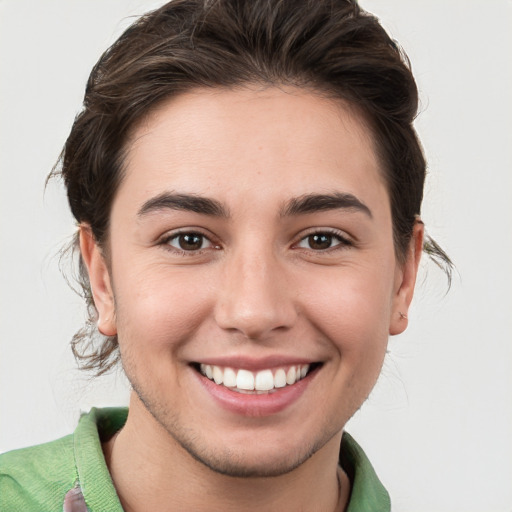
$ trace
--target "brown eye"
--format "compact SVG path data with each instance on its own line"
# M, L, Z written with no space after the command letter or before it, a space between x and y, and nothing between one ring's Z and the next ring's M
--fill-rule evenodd
M203 235L199 233L181 233L169 239L168 244L178 249L185 251L196 251L212 246L211 242Z
M298 247L315 251L325 251L329 249L341 248L353 245L350 241L342 236L335 233L325 232L316 232L309 235L300 240L296 247Z
M308 244L311 249L318 250L324 250L330 248L333 240L333 236L329 234L321 233L319 234L314 234L307 237Z

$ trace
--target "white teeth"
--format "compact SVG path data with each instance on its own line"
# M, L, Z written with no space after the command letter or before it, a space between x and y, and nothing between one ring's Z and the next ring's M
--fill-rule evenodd
M295 383L296 381L296 369L293 365L288 371L286 375L286 381L288 385L291 385Z
M284 370L285 369L278 369L274 377L274 387L277 388L281 388L286 386L286 374Z
M230 368L225 368L224 373L224 378L223 380L224 386L229 387L236 387L237 376L234 370Z
M222 384L223 382L223 372L221 368L217 366L213 366L213 380L214 380L216 384Z
M260 371L256 374L255 383L255 389L260 391L264 391L269 390L274 388L274 378L271 370L264 370Z
M260 392L269 391L275 388L282 388L288 385L293 385L307 375L310 365L304 365L290 366L286 372L284 368L279 368L274 372L269 369L259 371L254 373L248 370L242 369L237 371L230 367L223 368L218 366L205 364L200 364L200 372L218 385L223 385L234 390L250 392L255 390Z
M247 390L254 390L254 375L249 371L241 369L238 372L236 380L236 387L240 389Z

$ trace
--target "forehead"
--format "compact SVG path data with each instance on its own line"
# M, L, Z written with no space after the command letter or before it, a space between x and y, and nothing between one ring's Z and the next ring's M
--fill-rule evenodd
M274 88L260 89L242 88L238 89L197 89L168 100L163 103L135 127L128 142L124 178L119 191L127 191L134 202L159 193L164 189L200 194L219 195L228 200L242 194L258 194L260 199L274 197L278 193L296 196L314 191L321 192L342 188L344 192L367 196L376 191L381 199L384 186L371 135L362 117L342 102L326 98L311 91L294 88Z

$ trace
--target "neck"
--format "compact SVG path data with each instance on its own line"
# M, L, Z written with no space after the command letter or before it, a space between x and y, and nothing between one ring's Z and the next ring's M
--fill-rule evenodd
M192 510L198 512L220 510L227 512L243 510L248 512L265 510L283 512L301 510L344 511L351 491L348 478L338 465L338 455L341 433L333 438L304 463L290 472L280 476L248 478L231 477L217 473L196 460L175 441L149 413L141 415L136 414L142 404L136 404L132 396L130 411L126 424L120 432L104 445L105 458L122 505L126 512L136 512L148 510L159 510L165 512Z

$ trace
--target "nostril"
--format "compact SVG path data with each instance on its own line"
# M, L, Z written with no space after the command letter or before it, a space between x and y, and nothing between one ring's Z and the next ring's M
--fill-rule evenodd
M246 339L259 340L266 337L273 331L287 329L293 326L298 317L290 287L283 282L283 269L268 268L272 263L258 261L258 265L248 256L247 251L241 256L242 262L234 262L220 288L214 314L218 326L227 331L241 333ZM243 268L236 271L237 265Z

